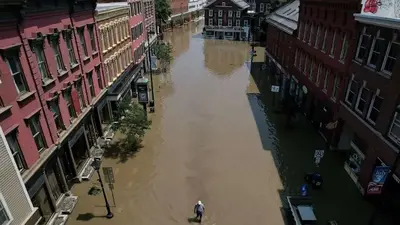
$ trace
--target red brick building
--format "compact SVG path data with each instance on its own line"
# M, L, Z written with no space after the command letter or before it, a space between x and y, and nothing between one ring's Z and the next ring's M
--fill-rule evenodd
M266 21L268 31L267 35L265 53L265 61L272 77L272 84L280 87L278 99L284 102L288 102L292 99L291 95L295 95L295 93L299 91L290 86L291 80L298 80L293 76L294 52L296 41L298 25L299 9L300 1L298 0L283 6L267 16Z
M64 193L69 191L75 181L85 179L93 170L89 170L96 141L101 134L96 107L105 97L104 83L99 53L99 48L94 18L95 2L87 0L75 1L45 1L16 2L12 5L2 7L0 33L1 52L0 63L0 96L1 100L0 111L0 125L3 129L34 206L38 207L44 222L48 222L57 209L58 202L63 200Z
M369 11L369 4L364 4L359 13L355 15L358 35L355 44L355 50L348 74L348 78L339 113L341 124L339 131L340 137L338 148L348 152L348 159L345 164L345 168L362 193L369 194L368 184L371 180L371 175L375 167L383 165L391 166L395 172L393 176L389 176L383 190L389 193L390 199L393 203L400 201L399 189L400 178L399 156L400 138L400 121L399 117L400 103L400 78L395 75L400 73L400 62L399 58L400 44L399 23L392 18L400 18L393 9L393 7L385 8L385 4L376 12ZM399 7L400 3L392 2L398 5Z
M189 1L187 0L170 0L170 5L172 13L172 16L174 16L186 13L187 11L188 13L188 7Z
M355 22L352 15L360 10L360 2L357 0L300 0L299 26L297 34L296 47L293 52L295 57L293 75L298 80L292 80L291 85L296 91L296 98L301 109L313 123L327 141L327 143L331 143L332 139L332 134L331 130L327 129L326 125L334 121L345 89L345 82L355 49L355 45L357 36L355 32Z

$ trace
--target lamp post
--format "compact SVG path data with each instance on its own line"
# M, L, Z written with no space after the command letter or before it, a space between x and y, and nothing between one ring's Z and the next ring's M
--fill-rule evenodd
M153 75L152 67L151 52L151 46L149 36L149 34L153 34L152 35L156 32L152 31L148 31L147 33L148 51L149 62L150 66L149 71L150 69L150 74L151 90L152 98L149 104L150 110L150 112L154 113L155 111L155 101L154 92Z
M95 158L91 165L96 171L98 175L98 180L100 183L102 190L106 206L107 212L106 218L110 219L114 216L110 209L110 206L108 202L107 197L105 192L103 183L101 177L100 170L101 164L101 160L97 158Z

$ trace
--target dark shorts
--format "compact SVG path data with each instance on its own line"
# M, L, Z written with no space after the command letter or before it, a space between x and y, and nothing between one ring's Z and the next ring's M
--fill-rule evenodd
M196 211L196 216L198 217L202 217L203 216L203 212L201 211Z

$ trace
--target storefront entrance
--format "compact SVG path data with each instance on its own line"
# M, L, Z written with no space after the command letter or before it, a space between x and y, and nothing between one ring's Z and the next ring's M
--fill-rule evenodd
M41 216L42 218L40 222L38 224L43 225L48 223L55 212L55 208L54 207L51 199L50 194L45 184L45 178L44 174L41 175L35 178L31 178L31 182L30 180L26 185L30 197L32 201L33 206L38 208Z
M72 151L76 167L77 167L77 171L81 171L83 166L84 166L85 161L88 159L89 155L88 153L89 149L86 140L85 135L85 131L84 127L81 127L81 128L77 130L74 136L70 139L69 144L70 148Z
M71 189L74 183L74 177L76 176L73 163L72 162L69 152L68 152L69 150L66 145L61 149L62 153L60 156L60 164L64 174L68 187L68 189Z
M45 168L47 178L52 196L56 203L60 200L60 198L64 192L65 187L63 186L62 175L60 171L58 163L56 161L46 167L46 170Z

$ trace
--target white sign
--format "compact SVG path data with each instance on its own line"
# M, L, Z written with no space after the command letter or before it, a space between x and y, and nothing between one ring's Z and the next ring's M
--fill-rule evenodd
M375 0L362 0L362 7L361 14L363 14L371 16L383 17L387 18L396 19L400 18L400 1L398 0L383 0L379 1Z
M319 166L320 162L324 155L324 150L315 150L314 159L315 159L315 163L317 167Z
M278 91L279 93L280 87L278 86L272 85L271 88L271 92L277 93Z

